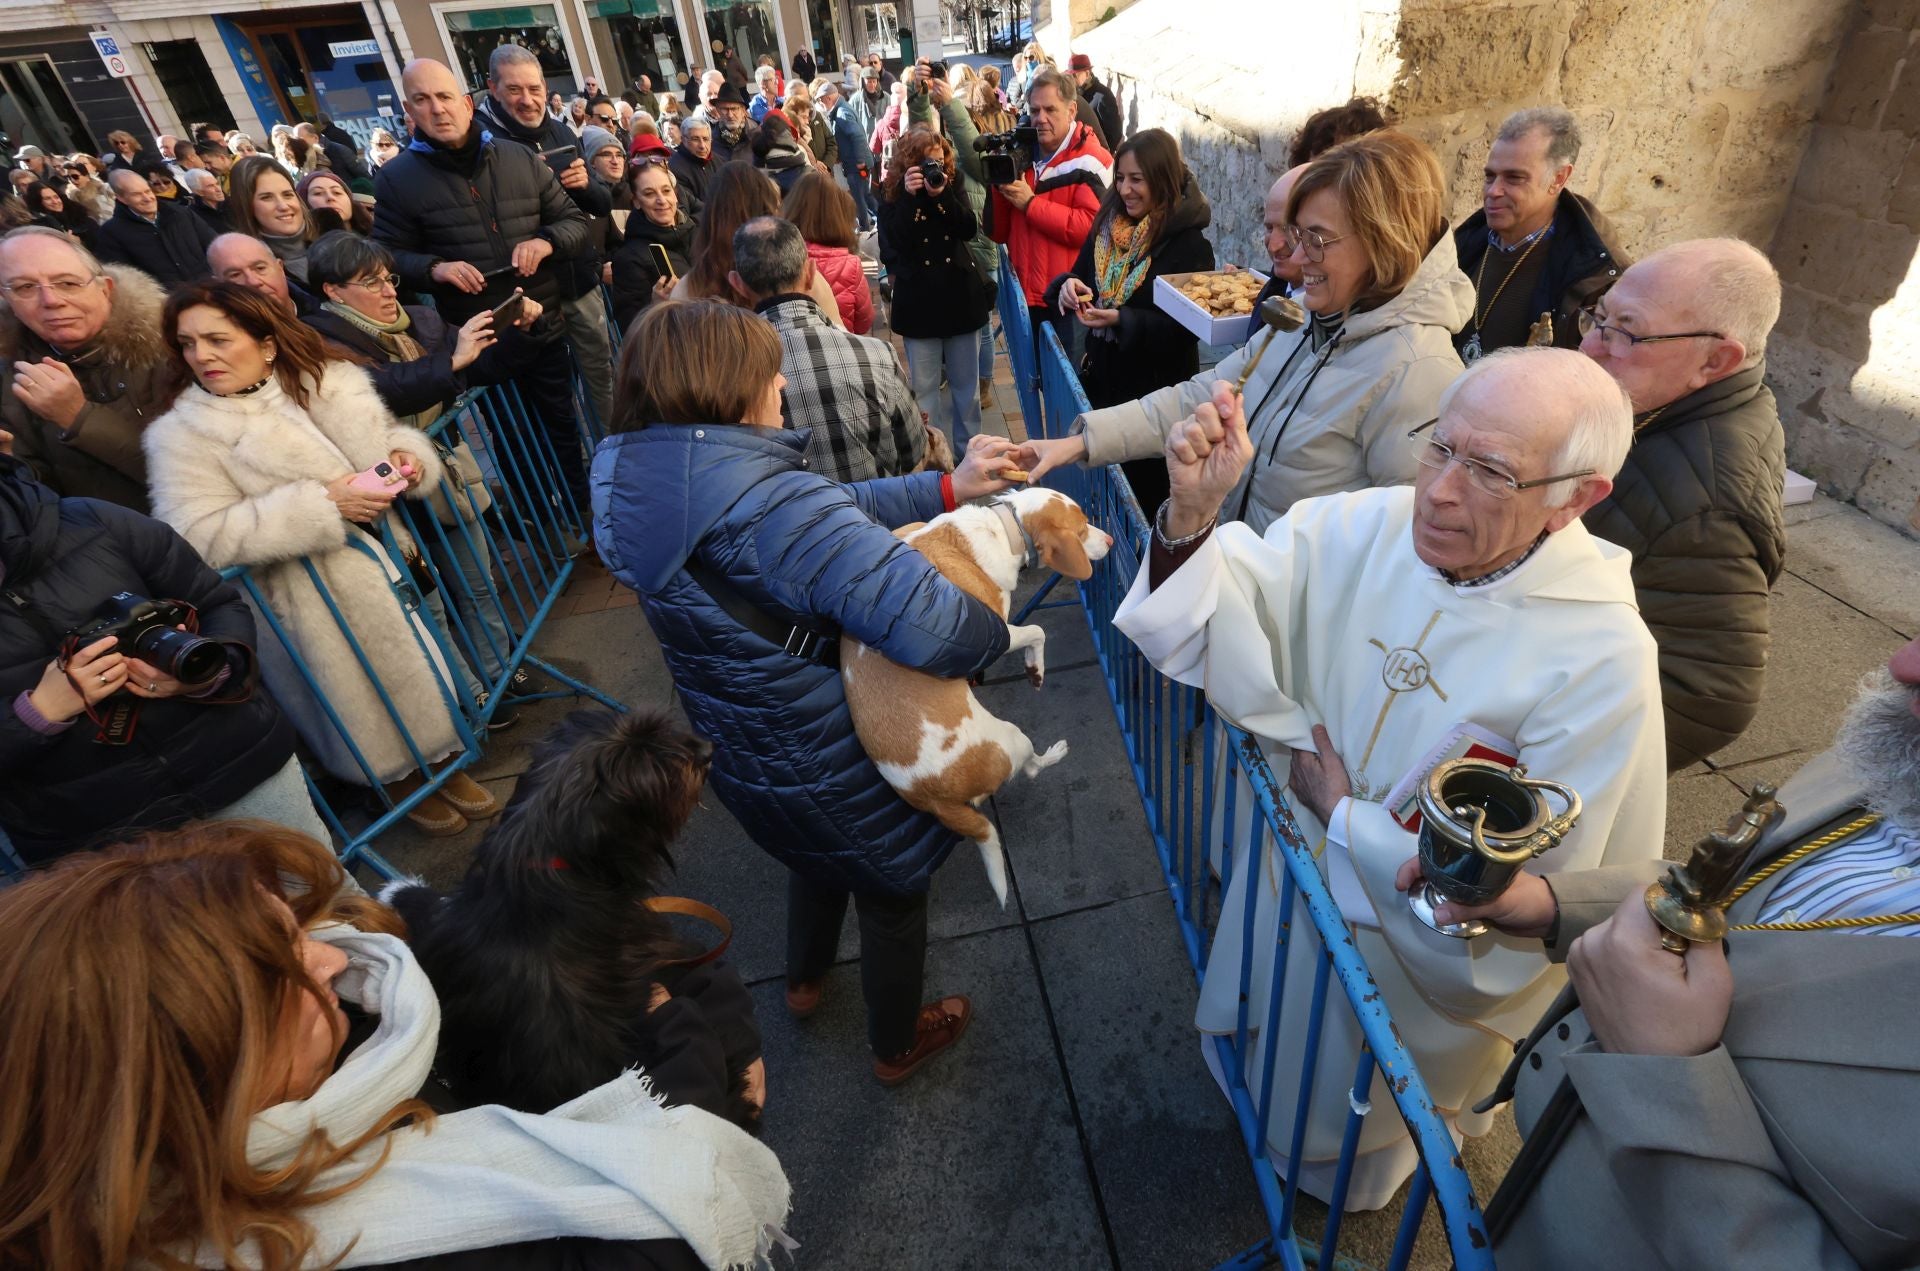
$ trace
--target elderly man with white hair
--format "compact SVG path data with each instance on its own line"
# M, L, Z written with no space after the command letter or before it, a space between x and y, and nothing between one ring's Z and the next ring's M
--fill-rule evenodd
M1750 724L1759 706L1769 649L1770 589L1783 568L1786 546L1781 500L1785 470L1784 437L1773 395L1764 382L1766 339L1779 314L1782 284L1766 256L1743 240L1724 238L1673 243L1629 268L1603 300L1581 315L1582 349L1629 392L1635 412L1634 441L1611 495L1585 514L1590 531L1629 550L1641 613L1659 646L1669 770L1677 771L1729 745Z
M1157 517L1151 554L1114 621L1166 675L1205 690L1212 706L1262 740L1310 844L1325 841L1322 867L1434 1100L1465 1134L1483 1133L1490 1121L1467 1112L1564 981L1537 943L1492 934L1469 941L1438 933L1416 918L1394 880L1417 843L1408 808L1385 800L1400 782L1474 743L1578 791L1586 808L1576 828L1540 862L1546 873L1657 858L1664 838L1665 779L1654 643L1636 612L1626 552L1589 535L1579 517L1606 494L1631 440L1630 408L1620 387L1574 351L1529 348L1488 356L1441 394L1438 416L1407 433L1418 464L1416 483L1300 500L1260 536L1243 523L1218 524L1219 509L1252 457L1240 399L1224 382L1167 440L1172 495ZM1284 866L1247 860L1246 836L1238 834L1223 913L1241 914L1248 885L1260 888L1251 944L1243 946L1239 920L1219 924L1196 1019L1203 1033L1236 1031L1243 958L1251 956L1250 1026L1264 1025L1279 907L1270 883ZM1303 1186L1325 1199L1341 1142L1359 1034L1349 1015L1330 1013L1303 1156ZM1415 1165L1415 1152L1380 1080L1361 1133L1349 1207L1382 1206ZM1275 1043L1277 1090L1296 1086L1304 1042L1297 1033L1254 1044L1256 1089L1262 1048ZM1316 958L1303 950L1284 961L1287 998L1306 1000ZM1277 1100L1268 1145L1274 1156L1288 1151L1294 1129L1290 1098Z
M225 207L226 195L216 174L208 168L202 167L186 171L183 184L189 195L188 210L216 235L228 232L232 228Z

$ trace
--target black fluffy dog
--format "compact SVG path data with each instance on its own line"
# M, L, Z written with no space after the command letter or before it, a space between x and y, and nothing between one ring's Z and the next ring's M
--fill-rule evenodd
M695 1104L753 1130L757 1126L760 1041L749 994L726 963L685 964L701 952L677 938L666 920L643 905L673 862L668 848L698 804L712 748L661 713L574 712L536 748L534 765L478 848L466 876L452 893L441 897L417 879L391 883L381 896L407 920L411 945L441 1000L442 1026L434 1071L461 1105L496 1103L528 1111L548 1111L639 1064L669 1104Z

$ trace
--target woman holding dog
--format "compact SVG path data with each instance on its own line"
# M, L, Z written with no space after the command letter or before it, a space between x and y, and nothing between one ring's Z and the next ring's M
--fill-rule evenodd
M1003 618L953 585L923 556L896 540L889 527L931 519L963 502L1005 488L1011 442L978 438L957 470L839 485L804 468L804 438L781 429L781 345L771 327L745 310L716 301L652 305L622 348L617 397L623 405L593 463L595 534L600 554L618 579L636 590L695 729L715 743L710 786L755 842L789 869L787 1007L802 1018L818 1008L850 897L861 928L861 969L874 1071L883 1084L898 1084L961 1036L971 1016L965 996L919 1002L927 939L927 891L933 873L960 839L902 801L868 758L853 728L836 665L842 631L899 664L947 679L976 675L1008 649Z
M660 1107L637 1074L623 1074L548 1115L447 1107L433 1080L439 1006L391 911L361 895L341 895L343 874L329 851L307 836L252 822L218 822L63 861L0 893L0 1072L0 1265L43 1268L396 1266L443 1271L677 1271L755 1265L786 1216L791 1190L771 1149L699 1107Z

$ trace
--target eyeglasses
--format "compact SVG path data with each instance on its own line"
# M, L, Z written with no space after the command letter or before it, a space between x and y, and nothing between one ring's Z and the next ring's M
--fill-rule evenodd
M1520 491L1592 475L1594 470L1590 468L1522 482L1499 468L1479 460L1460 455L1450 446L1435 437L1425 437L1421 435L1438 423L1438 418L1428 421L1409 431L1407 438L1414 444L1416 460L1423 466L1443 472L1450 463L1457 462L1463 466L1473 486L1493 498L1507 500Z
M1605 351L1612 356L1624 356L1637 344L1666 342L1699 338L1726 339L1723 333L1711 331L1656 335L1636 335L1604 320L1596 307L1585 307L1577 310L1576 321L1578 330L1583 337L1595 330L1600 331Z
M1352 235L1329 237L1316 230L1303 230L1297 225L1282 226L1283 239L1289 255L1304 244L1307 259L1313 263L1323 263L1326 248L1335 243L1343 241Z
M670 161L668 156L655 152L649 152L632 156L629 163L636 168L655 165L663 167L668 166Z
M352 279L348 285L355 286L373 292L378 292L389 289L397 291L402 281L396 274L384 274L362 279Z
M0 289L15 303L24 303L44 298L44 293L50 293L63 299L73 299L99 281L101 276L96 275L83 279L65 277L43 283L22 281L0 285Z

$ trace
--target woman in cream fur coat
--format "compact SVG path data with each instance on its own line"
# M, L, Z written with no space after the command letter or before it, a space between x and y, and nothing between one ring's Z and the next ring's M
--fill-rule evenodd
M423 432L397 426L360 366L327 357L320 339L244 287L203 281L175 290L164 311L163 330L185 388L144 434L154 515L174 527L213 567L252 566L252 577L381 783L397 798L417 788L422 779L398 729L301 563L310 561L346 620L422 754L432 763L459 751L459 740L441 688L448 671L424 629L403 608L389 585L407 566L381 551L377 528L393 496L354 489L350 477L383 460L417 469L403 497L422 498L442 479L434 448ZM321 763L343 780L365 785L365 775L276 640L262 639L262 662L271 689ZM428 833L449 834L498 809L491 795L462 772L414 808L413 822ZM396 520L393 529L406 554L414 547ZM381 554L372 557L351 544L356 540Z

